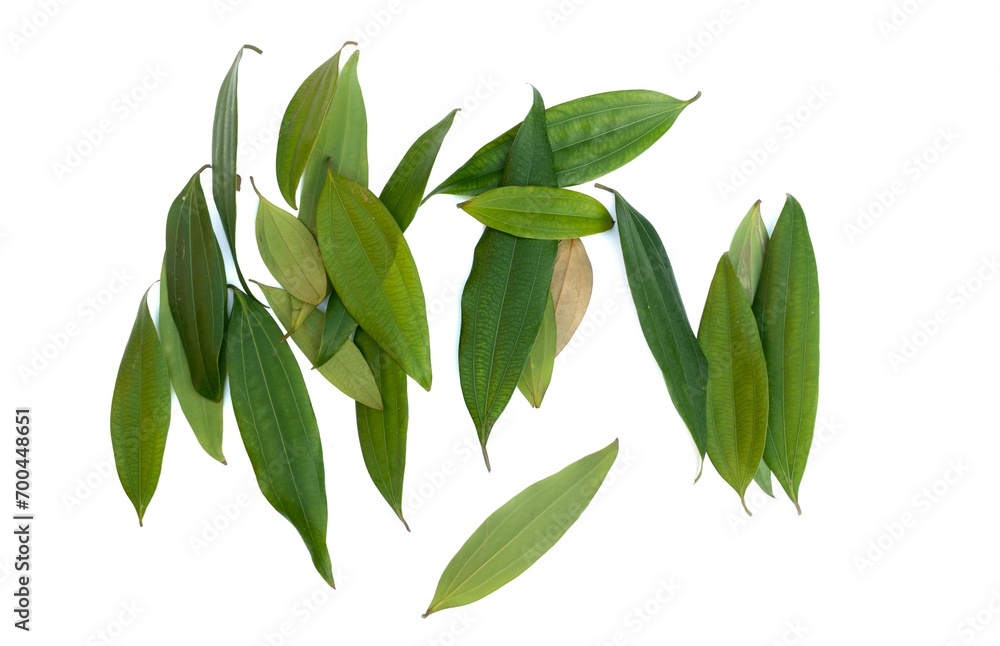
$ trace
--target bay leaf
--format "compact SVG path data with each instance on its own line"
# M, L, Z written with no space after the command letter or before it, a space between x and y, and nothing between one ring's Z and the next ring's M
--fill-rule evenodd
M540 408L552 378L556 353L556 324L554 304L550 294L543 319L537 334L535 342L518 382L518 388L525 397L534 408Z
M545 240L565 240L604 232L611 229L614 223L608 211L599 201L585 194L560 188L541 186L503 186L483 193L457 206L487 226L520 237Z
M583 241L578 239L560 241L553 276L551 291L555 308L556 352L557 356L568 345L585 316L592 295L594 280L593 268Z
M112 444L118 476L127 495L135 508L141 527L145 513L157 487L160 475L171 410L170 381L167 365L147 304L148 291L142 298L120 365L112 399L110 426Z

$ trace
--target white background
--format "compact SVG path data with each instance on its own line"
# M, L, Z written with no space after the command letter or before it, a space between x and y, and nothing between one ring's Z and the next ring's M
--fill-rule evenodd
M4 362L0 408L33 407L34 628L30 636L12 629L13 432L0 434L0 595L3 643L94 644L489 644L995 644L1000 638L997 386L999 284L989 263L1000 246L996 201L998 5L984 2L721 0L705 3L511 1L498 10L460 0L345 3L187 0L154 4L107 0L61 3L46 21L39 1L4 2L2 59L4 208L0 228L0 274L6 299L0 333ZM353 405L316 374L307 374L327 457L331 549L339 589L327 593L295 531L260 496L228 408L223 468L201 452L176 406L159 487L141 530L112 468L107 414L118 364L142 293L158 277L167 207L193 171L209 160L212 117L218 87L240 45L251 42L265 53L244 55L240 76L241 171L280 204L273 169L277 124L290 96L309 72L365 29L360 71L368 109L372 187L378 191L412 140L454 107L465 107L440 155L434 185L477 148L524 116L535 83L549 105L599 91L647 87L681 98L704 94L648 153L604 179L655 223L670 254L692 321L697 322L715 264L739 220L758 197L771 227L788 191L805 207L818 259L822 297L822 380L817 437L802 487L803 517L786 501L753 496L754 518L743 517L737 496L711 471L694 487L695 454L642 337L624 279L616 231L588 240L597 278L590 316L573 351L561 357L543 410L534 413L518 395L490 440L493 474L485 473L461 396L455 355L461 291L481 227L441 196L427 203L409 233L430 309L436 382L430 395L413 386L406 492L412 535L405 532L367 478L355 434ZM448 559L486 515L527 485L617 438L625 458L581 520L552 551L514 583L473 606L420 619ZM242 191L238 243L247 277L268 280L253 244L254 195ZM112 131L88 149L86 133L106 118ZM731 193L720 189L744 163L750 177ZM148 69L164 76L154 90L139 91ZM891 360L908 339L920 345L902 363ZM22 371L43 350L51 357L34 375ZM924 335L920 325L941 311L946 322ZM69 326L78 331L61 348L49 347ZM883 208L877 198L895 187L901 194ZM778 150L754 163L768 138ZM145 95L126 110L121 94ZM608 194L580 187L610 205ZM54 163L77 164L60 175Z

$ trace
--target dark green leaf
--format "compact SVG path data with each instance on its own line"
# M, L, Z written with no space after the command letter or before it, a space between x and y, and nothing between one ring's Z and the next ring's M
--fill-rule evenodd
M371 369L382 396L383 406L382 410L373 409L359 403L356 406L357 423L362 454L371 479L394 512L409 530L402 511L403 482L405 469L408 416L407 375L392 358L363 330L358 330L356 342Z
M581 184L606 174L626 164L650 147L670 128L683 109L699 98L700 93L688 101L681 101L657 92L642 90L629 90L603 93L581 98L549 108L545 114L558 186L563 187ZM515 126L483 147L430 194L476 195L500 185L509 150L520 126Z
M212 185L214 201L219 213L241 284L248 291L237 257L236 248L236 223L237 217L236 194L239 189L237 169L238 123L238 69L244 50L249 49L261 55L261 50L251 45L244 45L239 51L220 88L215 111L212 145Z
M110 420L111 436L118 475L126 493L136 509L141 527L145 512L158 484L170 418L171 401L168 369L147 304L147 296L144 294L120 366L113 395Z
M203 449L212 457L222 463L226 463L222 448L223 428L223 404L205 398L195 389L190 376L190 371L177 328L172 316L169 311L164 262L164 267L161 273L160 290L159 329L163 352L167 365L172 386L184 415Z
M330 297L325 314L320 346L314 367L325 363L331 359L343 346L348 341L358 328L358 324L346 309L338 295L334 291Z
M462 318L459 345L459 365L463 396L477 431L487 468L490 464L486 446L491 430L510 401L531 352L545 313L558 247L557 241L523 239L487 227L476 248L471 271L462 296ZM509 181L536 184L553 180L554 174L544 164L549 146L544 126L544 105L535 91L533 105L510 151Z
M384 349L425 389L430 389L432 380L429 337L424 296L415 262L398 225L393 217L371 192L358 182L330 172L319 202L317 225L318 240L327 271L337 293L350 314L367 333Z
M641 326L648 345L663 374L672 402L691 433L702 459L706 451L706 386L708 378L708 369L705 357L689 322L672 268L664 246L653 225L615 191L607 188L615 194L620 239L628 281Z
M443 573L432 601L424 617L443 609L459 607L480 600L516 578L525 571L558 542L585 510L600 487L618 455L618 439L608 446L571 464L562 470L528 487L498 509L480 525L455 555Z
M746 490L758 471L766 440L768 416L768 380L763 351L750 303L727 253L720 258L705 305L698 338L708 362L709 372L707 400L707 452L717 471L739 494L748 515L752 515L745 501Z
M401 230L405 231L413 220L419 206L434 164L443 141L450 129L458 110L454 110L443 119L419 137L407 151L380 194L379 198L396 220Z
M798 202L789 194L776 224L764 258L764 265L754 303L754 311L761 335L764 356L766 360L770 402L767 440L763 458L800 512L799 489L812 441L818 404L819 372L819 286L815 257L804 214Z
M560 188L539 186L505 186L485 192L457 206L487 226L520 237L548 240L564 240L600 233L611 229L614 223L608 211L600 202L585 194Z
M323 455L318 426L299 366L288 345L280 341L281 332L264 308L235 289L235 296L227 343L234 414L260 488L268 502L296 528L306 545L318 572L333 587L334 581L326 540L328 516Z
M221 401L224 382L223 359L223 346L227 305L225 270L221 251L212 227L210 215L200 179L202 168L194 175L170 207L166 227L166 276L169 306L177 326L188 362L194 387L204 397L213 401Z

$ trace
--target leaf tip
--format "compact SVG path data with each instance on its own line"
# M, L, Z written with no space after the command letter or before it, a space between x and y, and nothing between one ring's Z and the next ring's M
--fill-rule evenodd
M802 509L798 500L794 500L792 501L796 509L799 516L803 515Z
M753 514L747 505L745 498L745 494L741 494L740 499L743 507L749 518L753 516Z
M702 96L702 92L698 91L695 96L694 96L686 102L688 105L697 101Z
M485 441L481 442L482 452L485 464L488 472L491 472L491 465Z

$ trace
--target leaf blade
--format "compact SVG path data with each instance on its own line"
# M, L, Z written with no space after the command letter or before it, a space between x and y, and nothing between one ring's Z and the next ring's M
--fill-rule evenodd
M568 345L585 316L592 295L594 280L593 268L582 239L573 239L560 242L552 280L551 291L554 301L556 334L556 352L557 356Z
M641 154L667 132L684 109L700 97L700 93L688 101L681 101L660 93L646 90L628 90L608 92L584 97L554 106L546 111L545 115L559 187L578 185L597 178L622 166ZM518 130L520 123L479 149L470 159L429 194L476 195L501 185L501 180L508 153Z
M486 444L493 427L510 400L530 355L550 297L550 288L558 245L556 241L530 240L487 228L476 247L469 277L463 291L461 306L462 316L458 351L461 386L465 403L476 428L487 470L491 468ZM550 183L554 181L548 137L544 123L544 104L538 91L533 89L533 104L509 151L507 181L527 184Z
M266 267L278 283L293 296L301 301L314 305L320 304L326 296L327 277L318 245L309 229L295 217L269 201L258 190L251 177L251 182L259 198L255 229L259 252Z
M283 116L277 144L276 163L276 176L280 191L285 200L293 209L297 208L296 192L334 97L339 76L341 50L321 65L306 78L293 96Z
M706 451L706 424L705 401L708 376L707 362L689 321L671 265L662 241L652 224L617 192L608 188L615 196L619 233L628 282L645 339L662 372L671 399L680 416L689 430L702 458Z
M358 403L356 407L357 426L363 458L372 481L396 515L410 531L402 510L403 484L405 470L408 414L407 375L391 357L363 330L359 330L355 341L371 370L382 396L383 409L377 410Z
M327 174L330 170L339 175L353 180L364 186L368 184L367 121L365 105L357 73L359 51L354 51L340 72L333 98L306 166L301 198L302 202L298 217L311 229L315 230L316 213L320 197L325 187Z
M223 343L225 331L227 302L225 270L221 250L213 230L198 170L172 204L168 213L166 228L166 275L170 310L178 329L191 372L192 382L199 393L212 401L221 401L224 383L223 364Z
M800 513L799 490L811 446L818 403L819 381L819 284L815 256L802 206L789 194L771 236L753 308L767 365L770 405L768 420L768 440L765 450L765 461Z
M238 124L238 72L243 52L248 49L262 55L261 50L251 45L244 45L239 51L219 90L214 120L212 144L212 189L214 201L220 216L239 279L245 290L249 291L241 271L236 252L236 223L237 217L236 196L239 186L237 171Z
M158 484L171 411L170 382L167 365L147 304L148 291L142 299L121 361L112 399L110 422L111 436L117 471L124 490L135 508L141 527L146 510Z
M528 487L491 514L458 551L444 571L425 616L444 609L463 606L483 598L510 582L525 571L558 542L584 511L603 482L618 454L618 439L608 446L569 465L560 471Z
M707 406L707 450L712 463L723 478L739 495L748 515L752 515L745 503L746 490L758 471L766 440L768 416L768 388L767 371L756 323L748 299L727 253L720 258L707 298L698 337L709 366Z
M379 195L379 199L393 215L401 230L405 231L412 222L419 207L436 159L444 140L451 128L458 110L456 108L419 137L406 152Z
M200 445L209 456L226 465L222 446L223 430L223 403L209 400L196 391L191 380L190 372L178 330L169 309L164 267L161 271L160 292L160 305L158 318L161 344L168 370L170 381L182 411Z
M230 329L227 337L234 414L261 491L270 504L297 529L311 556L314 566L328 584L334 585L332 567L326 541L328 518L322 447L316 418L298 365L288 345L280 342L280 330L263 307L234 289L235 295Z
M429 390L432 379L429 336L424 296L417 267L400 229L394 218L370 191L359 183L330 172L319 202L317 226L318 241L327 271L337 293L350 314L420 385Z
M552 378L556 353L556 324L554 303L550 293L543 318L537 334L536 339L520 377L518 384L518 388L522 394L534 408L540 408Z
M614 223L608 210L597 200L585 194L554 187L536 186L503 186L483 193L458 205L461 209L487 226L510 234L532 239L555 240L571 239L604 232L611 229Z

